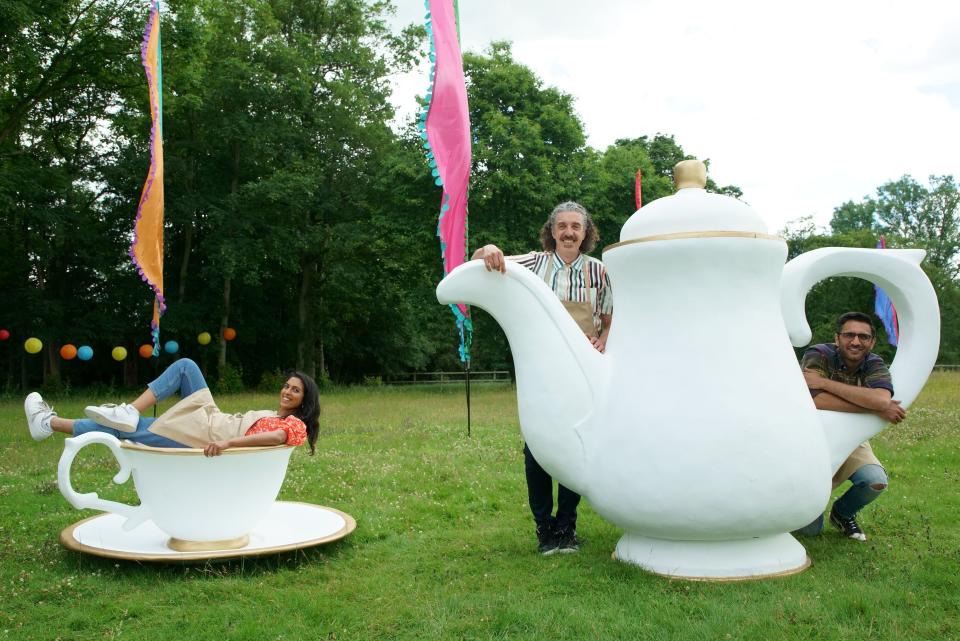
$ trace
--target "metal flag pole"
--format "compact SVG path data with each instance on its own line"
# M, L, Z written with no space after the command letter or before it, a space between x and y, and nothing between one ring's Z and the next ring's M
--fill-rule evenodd
M470 382L470 362L469 359L464 361L465 375L466 402L467 412L467 419L468 437L471 437L471 405Z

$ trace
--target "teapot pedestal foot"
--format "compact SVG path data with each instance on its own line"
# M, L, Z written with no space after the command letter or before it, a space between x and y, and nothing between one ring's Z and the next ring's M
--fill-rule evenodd
M178 552L202 552L220 550L230 550L239 549L245 547L249 544L250 538L248 534L229 539L210 541L197 541L185 540L172 537L167 541L167 547Z
M618 542L613 557L618 560L634 564L654 573L666 576L691 580L720 581L756 579L783 576L800 572L810 566L810 560L803 546L788 533L746 539L723 541L680 541L660 539L627 533Z

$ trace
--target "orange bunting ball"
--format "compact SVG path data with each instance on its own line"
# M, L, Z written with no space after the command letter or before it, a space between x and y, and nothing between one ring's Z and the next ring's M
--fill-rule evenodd
M153 346L149 344L144 344L139 347L138 353L141 357L145 359L151 358L153 355Z
M227 341L231 341L235 339L237 335L236 330L230 327L228 327L223 330L223 338Z
M72 360L77 357L78 351L74 345L70 344L66 344L61 347L59 352L61 357L65 360Z

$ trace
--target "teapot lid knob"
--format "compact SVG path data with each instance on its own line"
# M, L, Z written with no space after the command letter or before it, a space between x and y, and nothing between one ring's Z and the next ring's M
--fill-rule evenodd
M703 189L706 184L706 166L702 161L694 159L680 161L674 166L673 171L675 184L677 189L692 188L696 188Z
M654 200L632 215L622 227L620 237L621 242L665 236L694 233L709 236L724 232L769 235L768 229L763 219L744 202L727 195L709 192L705 189L707 182L706 164L698 160L691 159L678 162L673 169L677 193Z

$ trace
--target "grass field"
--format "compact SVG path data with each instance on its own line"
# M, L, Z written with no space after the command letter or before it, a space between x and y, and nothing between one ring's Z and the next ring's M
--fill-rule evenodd
M83 555L62 548L57 540L61 529L92 513L73 510L56 490L56 464L62 450L60 435L38 444L27 435L19 397L0 400L0 639L547 639L844 639L855 640L960 639L960 373L935 373L905 422L872 440L891 477L890 490L862 514L861 523L870 536L866 544L849 541L830 528L818 539L804 541L814 565L802 574L773 580L736 583L699 583L664 579L610 559L620 533L583 503L578 530L585 540L579 555L538 556L526 498L514 391L506 385L474 388L473 437L467 438L461 389L358 388L325 393L318 455L295 452L280 498L332 506L354 515L359 527L347 540L328 546L261 559L185 565L142 564ZM106 448L87 448L74 466L78 491L106 488L117 467ZM218 398L227 411L275 406L275 397L249 394ZM79 415L92 398L51 399L62 416ZM100 492L103 497L136 502L130 483Z

